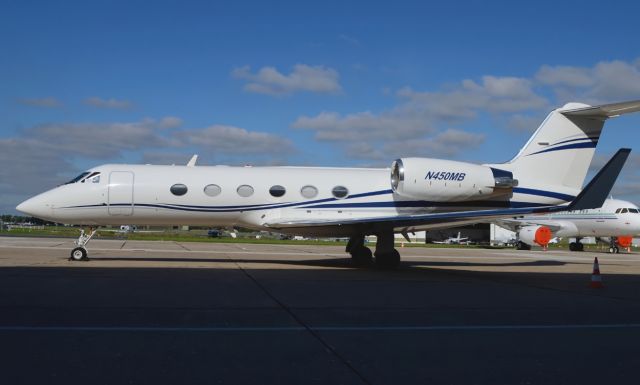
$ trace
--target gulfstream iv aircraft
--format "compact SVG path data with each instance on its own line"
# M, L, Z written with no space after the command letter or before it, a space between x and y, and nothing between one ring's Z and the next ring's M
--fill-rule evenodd
M91 226L112 225L177 225L238 226L300 235L349 237L347 248L357 266L372 262L372 253L364 244L365 235L376 235L375 261L379 266L392 267L399 265L400 255L394 247L394 233L406 233L421 229L439 228L537 212L594 208L602 205L629 153L628 149L620 150L581 193L582 186L605 120L626 113L640 111L640 101L597 106L571 103L552 111L516 156L509 162L498 164L477 164L429 158L404 158L395 160L389 169L305 167L251 167L195 166L195 159L186 166L107 164L90 169L69 182L21 203L16 210L41 218L57 222ZM95 231L88 234L82 233L71 255L72 259L86 259L86 245Z
M569 245L571 251L583 251L583 245L579 240L584 237L593 237L609 243L609 252L616 254L619 250L618 246L626 247L630 246L633 236L640 235L640 212L637 206L630 202L614 199L607 199L602 207L595 209L556 212L544 215L530 215L515 219L511 218L501 219L494 221L497 225L508 229L517 233L518 241L516 247L520 249L530 249L532 245L546 246L552 237L572 237L577 239Z

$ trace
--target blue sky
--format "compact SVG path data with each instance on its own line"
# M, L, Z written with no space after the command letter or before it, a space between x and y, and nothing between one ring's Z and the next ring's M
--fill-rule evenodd
M11 212L22 199L58 184L85 168L108 162L183 163L194 153L200 154L202 164L271 164L353 166L387 166L398 156L422 156L484 162L506 161L519 149L549 110L570 101L601 103L640 99L640 46L638 42L640 5L636 2L534 2L522 4L511 2L391 2L220 2L64 1L58 2L4 1L0 15L0 163L0 212ZM631 146L640 138L640 116L632 115L608 121L593 165L598 166L620 146ZM633 156L613 194L640 203L640 157Z

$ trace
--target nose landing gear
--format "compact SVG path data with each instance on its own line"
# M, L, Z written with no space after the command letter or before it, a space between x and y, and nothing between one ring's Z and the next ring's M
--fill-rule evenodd
M98 229L89 228L89 233L87 234L82 228L78 240L74 242L76 247L71 251L69 261L87 261L89 260L87 251L86 246L95 234Z

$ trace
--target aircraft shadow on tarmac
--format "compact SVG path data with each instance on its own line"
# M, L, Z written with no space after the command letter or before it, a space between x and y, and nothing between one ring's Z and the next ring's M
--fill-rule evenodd
M231 264L242 263L258 263L282 265L304 266L317 267L355 268L352 263L350 258L328 258L316 259L294 260L288 259L284 260L270 259L239 259L217 258L176 258L168 257L164 258L160 257L145 258L133 257L95 257L91 260L100 261L162 262L204 263L227 263ZM497 263L481 262L428 261L402 261L401 268L424 267L462 267L466 266L471 267L480 267L485 266L489 267L546 266L562 266L567 264L566 262L551 260L537 260L533 261ZM375 264L370 267L375 268ZM361 266L356 269L362 269Z

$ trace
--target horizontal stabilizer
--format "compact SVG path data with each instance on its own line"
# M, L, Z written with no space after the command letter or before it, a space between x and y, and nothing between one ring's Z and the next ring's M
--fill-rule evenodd
M577 210L592 209L601 207L609 195L614 184L631 151L630 149L624 148L618 151L596 175L572 202L568 205L568 210Z
M566 116L579 116L589 118L600 119L604 120L608 118L615 117L624 114L636 112L640 111L640 100L634 100L636 101L631 101L595 106L593 106L569 110L559 111Z

